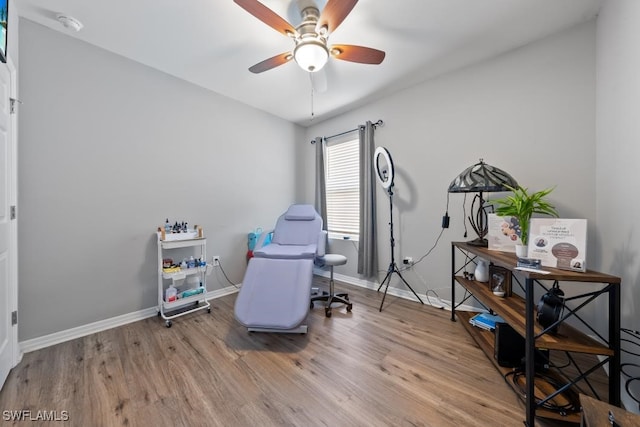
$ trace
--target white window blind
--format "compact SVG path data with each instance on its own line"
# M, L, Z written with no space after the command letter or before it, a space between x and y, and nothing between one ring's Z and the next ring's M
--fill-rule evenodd
M357 239L359 234L359 193L360 189L359 172L359 139L345 141L327 144L325 154L326 191L327 213L327 227L330 237L346 237Z

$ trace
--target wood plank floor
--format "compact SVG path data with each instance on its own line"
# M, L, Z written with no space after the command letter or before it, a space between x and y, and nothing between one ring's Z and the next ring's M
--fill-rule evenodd
M338 289L348 291L354 304L352 314L335 307L332 318L326 318L319 303L308 317L309 333L305 335L249 333L233 319L234 294L212 301L212 313L198 312L176 319L170 329L155 317L29 353L11 373L0 394L0 410L30 410L33 417L39 411L67 411L68 422L39 423L45 425L92 426L500 426L523 426L524 407L502 377L459 323L450 321L450 312L389 296L381 313L377 312L382 294L369 290L338 283ZM539 421L539 426L575 425L552 421ZM21 421L14 425L40 425L36 422Z

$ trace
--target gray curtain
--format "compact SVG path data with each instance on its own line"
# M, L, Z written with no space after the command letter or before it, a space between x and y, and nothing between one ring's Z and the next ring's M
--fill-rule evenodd
M316 166L315 189L315 209L322 218L325 231L327 227L326 187L325 182L324 144L324 138L320 137L315 137L316 159Z
M357 273L367 277L372 277L376 275L378 269L376 235L376 201L375 172L373 164L375 148L374 139L374 134L375 126L368 120L365 125L359 127L360 151L360 223L358 261L358 266Z

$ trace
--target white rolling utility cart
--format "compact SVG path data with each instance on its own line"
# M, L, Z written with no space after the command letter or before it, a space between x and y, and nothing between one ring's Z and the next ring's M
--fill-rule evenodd
M166 327L172 327L172 319L196 311L205 309L210 313L212 308L206 299L206 277L212 270L212 266L206 263L206 238L202 236L202 229L180 233L165 233L161 231L157 231L158 265L158 313L165 321Z

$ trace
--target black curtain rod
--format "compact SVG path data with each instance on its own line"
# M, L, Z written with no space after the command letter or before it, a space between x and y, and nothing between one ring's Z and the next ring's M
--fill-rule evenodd
M337 134L325 137L322 138L326 140L340 136L359 130L360 127L353 129ZM384 123L380 118L377 122L373 123L374 128L379 126L383 126L385 124ZM309 142L312 144L315 144L315 139Z

